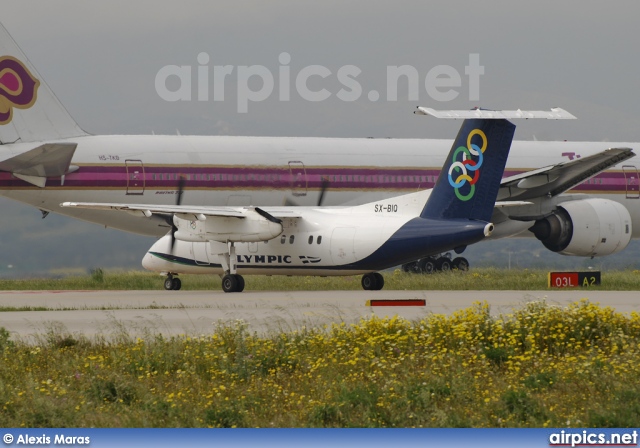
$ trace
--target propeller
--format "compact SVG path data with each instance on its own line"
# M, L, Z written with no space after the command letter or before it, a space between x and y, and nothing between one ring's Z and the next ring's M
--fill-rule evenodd
M267 212L261 209L262 208L255 207L254 209L256 213L263 217L269 221L278 224L282 224L282 220L273 216Z
M318 207L322 205L326 191L327 191L329 185L329 181L326 177L322 177L321 184L321 188L317 204Z
M327 177L322 177L321 182L321 186L320 193L318 198L317 205L318 207L322 205L324 198L326 192L329 186L329 181ZM287 198L286 197L284 204L286 206L300 206L300 204L294 201Z
M178 191L176 199L176 207L181 205L185 182L185 177L180 174L178 182ZM170 231L171 236L170 253L173 254L173 249L176 241L175 234L178 230L174 222L174 215L172 214L168 219L171 226L171 233Z

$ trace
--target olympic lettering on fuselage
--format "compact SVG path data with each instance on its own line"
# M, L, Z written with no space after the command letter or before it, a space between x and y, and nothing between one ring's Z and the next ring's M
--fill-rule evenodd
M288 255L237 255L237 260L238 264L250 264L248 263L257 264L292 264L292 256Z

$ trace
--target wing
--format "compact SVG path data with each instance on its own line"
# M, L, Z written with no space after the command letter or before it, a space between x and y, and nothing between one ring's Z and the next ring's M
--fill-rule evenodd
M590 156L531 171L502 179L497 201L525 201L542 197L554 197L580 184L590 178L623 161L635 156L631 148L612 148Z
M167 206L148 204L98 203L65 202L60 206L100 210L112 210L126 212L142 217L150 218L155 214L164 216L172 226L172 234L175 239L190 242L198 242L215 241L224 243L229 242L254 242L267 241L280 235L284 228L282 218L301 218L300 213L288 210L278 210L274 209L273 214L257 207L216 207L183 205L179 206Z
M275 210L269 213L258 207L225 207L180 205L180 206L145 204L103 203L79 202L65 202L59 205L63 207L68 207L101 210L110 210L123 211L142 216L150 217L154 214L160 214L164 215L171 214L177 215L183 217L189 215L199 220L203 220L202 216L221 217L229 217L243 219L255 212L267 220L271 218L278 220L281 218L302 218L301 214L292 210Z

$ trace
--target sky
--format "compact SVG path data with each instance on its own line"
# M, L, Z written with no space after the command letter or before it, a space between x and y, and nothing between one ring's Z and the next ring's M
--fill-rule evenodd
M354 137L451 138L459 126L411 114L417 105L439 108L546 109L559 105L580 118L574 122L520 123L516 139L555 140L640 141L640 113L636 107L640 68L637 46L637 19L640 15L640 3L633 1L602 2L589 0L519 2L490 0L481 2L454 1L294 1L282 0L262 1L150 0L94 2L79 0L58 0L54 2L0 0L0 19L72 115L87 132L98 134L141 134L156 133ZM275 88L265 101L247 102L247 113L239 113L238 86L245 85L239 67L264 66L274 77ZM156 77L164 66L190 66L192 70L191 101L165 101L156 88ZM455 100L441 101L424 87L429 74L437 73L443 65L459 74ZM324 66L330 75L308 77L307 85L310 90L326 89L332 95L324 101L306 101L296 90L296 77L308 66ZM404 78L399 81L397 100L388 98L388 67L410 66L417 74L418 97L409 95L408 81ZM363 91L356 101L343 101L336 96L343 86L337 77L340 68L351 65L361 71L355 79ZM198 101L198 57L202 52L209 56L208 101ZM213 99L214 67L231 66L233 71L224 81L225 100ZM474 99L465 67L470 64L470 55L476 55L482 70ZM282 101L279 88L282 66L290 72L290 101ZM255 76L246 84L257 92L262 86L261 77ZM171 90L181 86L175 76L164 83ZM377 102L369 99L371 89L380 93ZM281 64L281 54L288 53L290 62Z
M352 137L453 138L460 124L414 115L416 106L450 109L486 108L497 109L544 109L560 106L577 116L579 120L554 122L543 120L517 122L516 139L640 142L640 112L637 106L640 87L637 27L640 2L628 0L609 2L586 0L516 2L507 0L467 1L359 0L345 1L269 0L181 0L91 1L83 0L0 0L0 20L81 127L92 134L169 134ZM157 77L170 66L191 68L190 101L168 101L159 93ZM72 244L79 225L87 226L87 234L106 231L97 225L68 222L68 218L40 220L38 210L29 209L44 232L55 226L74 228L65 241L64 232L58 232L60 244ZM262 101L241 101L241 96L263 89L263 77L246 75L259 71L258 67L272 75L275 87ZM390 96L388 71L396 67L410 67L418 83L401 78L397 85L397 99ZM339 73L351 73L345 80L362 88L359 96L352 89L350 102L337 95L347 87ZM329 98L312 102L297 86L298 77L309 92L327 91ZM179 91L184 86L176 75L163 78L165 91ZM481 69L475 84L466 71L475 57ZM231 73L224 78L216 75L216 68L231 67ZM198 83L199 66L208 70L203 84ZM324 75L301 77L322 67ZM454 86L432 88L450 80ZM206 88L209 97L197 100ZM36 243L23 249L38 251ZM379 94L376 101L371 100L373 90Z

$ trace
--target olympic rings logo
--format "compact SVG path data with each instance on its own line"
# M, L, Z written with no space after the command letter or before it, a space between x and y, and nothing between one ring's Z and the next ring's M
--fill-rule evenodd
M475 195L475 185L479 179L480 169L483 163L483 154L487 147L487 138L483 131L479 129L474 129L469 134L467 138L467 147L459 146L453 153L452 163L449 168L448 175L448 180L450 184L455 190L456 196L462 201L468 201ZM467 182L470 186L470 190L465 196L459 191ZM476 135L480 137L482 143L480 147L476 144L472 142L472 138ZM460 153L462 161L457 161Z

